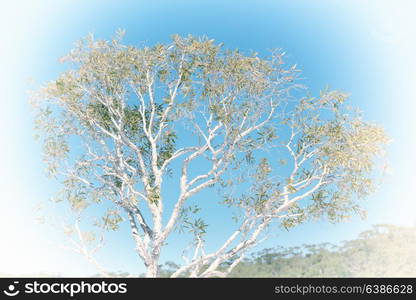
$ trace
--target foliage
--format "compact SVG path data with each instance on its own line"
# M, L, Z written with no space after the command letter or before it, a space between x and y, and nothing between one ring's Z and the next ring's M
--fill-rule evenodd
M381 127L363 121L361 116L346 106L348 95L342 92L325 90L317 97L306 96L294 97L303 91L296 80L299 70L284 63L284 54L275 49L267 59L256 53L246 55L237 50L224 50L222 46L207 38L173 36L171 43L139 48L121 44L122 32L110 41L96 40L91 36L81 41L62 61L72 63L72 68L50 82L35 95L33 102L36 114L35 128L43 145L44 157L48 174L62 182L62 189L56 197L57 201L67 200L78 219L86 210L97 213L104 209L89 209L97 205L110 209L95 224L108 230L118 230L123 219L128 220L138 253L148 269L148 276L158 276L160 252L172 230L185 228L193 235L194 257L173 275L188 274L192 276L225 276L239 263L238 257L256 243L269 227L277 223L288 229L309 219L323 217L335 222L348 218L352 213L361 211L358 200L372 191L375 159L383 153L383 146L388 140ZM186 204L203 190L214 186L218 187L224 203L234 211L237 224L235 231L217 252L205 254L203 237L209 225L191 209L187 211ZM178 196L173 197L165 189L164 180L173 174L177 180ZM223 262L235 261L225 273L218 269ZM167 200L171 205L172 211L165 210ZM191 170L200 169L196 176Z

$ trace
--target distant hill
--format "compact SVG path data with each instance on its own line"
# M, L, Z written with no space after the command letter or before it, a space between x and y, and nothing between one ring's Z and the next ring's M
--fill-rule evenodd
M315 245L303 245L299 247L291 247L287 248L281 247L266 249L253 254L234 269L229 277L416 277L416 227L401 227L390 225L376 225L370 230L361 233L358 238L335 245L327 243Z

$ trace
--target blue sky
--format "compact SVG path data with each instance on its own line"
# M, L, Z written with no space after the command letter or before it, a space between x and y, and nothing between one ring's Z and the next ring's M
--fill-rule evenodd
M391 170L384 180L379 191L367 199L364 205L368 211L367 221L354 218L350 222L334 225L324 222L304 224L288 232L278 232L261 247L298 245L303 243L336 242L353 238L361 231L376 223L416 224L416 200L411 189L414 177L415 161L413 157L415 150L415 93L413 89L416 66L413 54L416 49L414 40L416 24L411 13L413 6L412 1L268 1L264 0L250 1L166 1L5 1L0 14L1 43L0 47L1 79L0 100L2 105L0 124L2 129L0 167L0 234L6 246L0 250L0 272L28 273L42 271L55 271L70 275L92 274L94 269L76 255L59 249L60 236L52 229L36 225L33 212L36 204L51 197L58 185L44 176L39 144L33 140L33 127L27 92L37 88L44 82L55 78L65 67L57 62L58 58L70 50L76 40L91 32L100 38L110 38L118 28L126 29L125 43L137 45L167 42L171 34L205 35L225 44L226 48L238 48L245 51L253 50L265 55L268 49L281 48L286 51L289 61L297 64L302 71L302 81L315 93L326 86L350 92L352 102L363 110L365 118L384 126L393 141L388 148ZM109 241L113 245L101 253L102 264L112 270L124 270L134 273L142 271L129 236L111 234ZM206 215L213 231L212 242L217 244L224 236L224 216L209 209ZM164 258L182 262L170 248Z

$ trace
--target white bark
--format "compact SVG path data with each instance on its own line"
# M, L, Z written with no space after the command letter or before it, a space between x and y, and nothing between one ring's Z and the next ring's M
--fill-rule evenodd
M244 152L244 147L249 137L268 125L275 117L279 103L274 94L257 99L262 105L253 109L252 114L240 115L233 124L214 117L212 112L207 107L212 104L220 105L226 114L232 114L229 104L239 99L233 91L227 92L219 99L209 99L205 107L201 107L200 116L206 123L200 125L195 116L189 118L202 142L186 147L178 149L160 165L159 149L162 137L168 126L168 120L177 102L186 53L183 52L176 79L167 84L169 99L163 111L158 115L155 87L155 75L149 69L145 73L144 90L131 81L130 86L137 98L138 111L141 121L139 125L148 143L147 155L124 130L126 122L125 109L125 89L112 96L103 96L99 92L83 89L87 96L94 99L108 109L111 124L115 130L110 130L95 119L88 110L84 112L77 112L96 132L96 142L84 141L88 152L82 164L91 168L95 167L94 180L111 189L115 199L114 204L123 209L128 217L137 252L147 268L146 276L155 278L158 274L160 252L163 246L179 220L180 213L189 199L206 188L218 182L227 170L236 154ZM311 177L294 182L300 167L315 155L314 151L296 154L291 147L296 134L293 130L290 141L285 145L293 159L293 170L289 177L289 184L285 185L281 194L266 201L267 212L258 212L251 207L241 206L245 214L239 226L217 250L211 253L205 253L202 238L197 235L197 241L192 258L174 273L173 278L187 274L194 277L227 276L242 258L243 254L256 244L269 225L275 220L289 216L285 211L297 202L307 197L324 185L327 172L326 167L317 168ZM179 183L179 194L171 212L164 212L164 201L161 197L164 176L169 165L176 161L182 162ZM195 162L204 156L211 164L209 170L190 178L189 171ZM67 176L88 186L94 186L93 180L78 174L75 170L69 170ZM142 212L142 206L146 206L151 213L148 221ZM227 269L220 270L223 262L233 261ZM129 162L128 155L133 156L138 165ZM298 192L294 197L290 187L295 187ZM119 179L119 185L108 177ZM165 225L162 221L165 216L168 221ZM136 202L130 199L138 197ZM75 169L83 167L78 164ZM275 82L272 88L279 84Z

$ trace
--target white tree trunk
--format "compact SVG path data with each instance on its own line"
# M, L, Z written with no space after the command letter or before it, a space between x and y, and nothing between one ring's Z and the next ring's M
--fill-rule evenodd
M147 266L146 277L151 278L156 278L158 274L158 270L159 268L158 264L158 260L156 260L151 263L151 264Z

